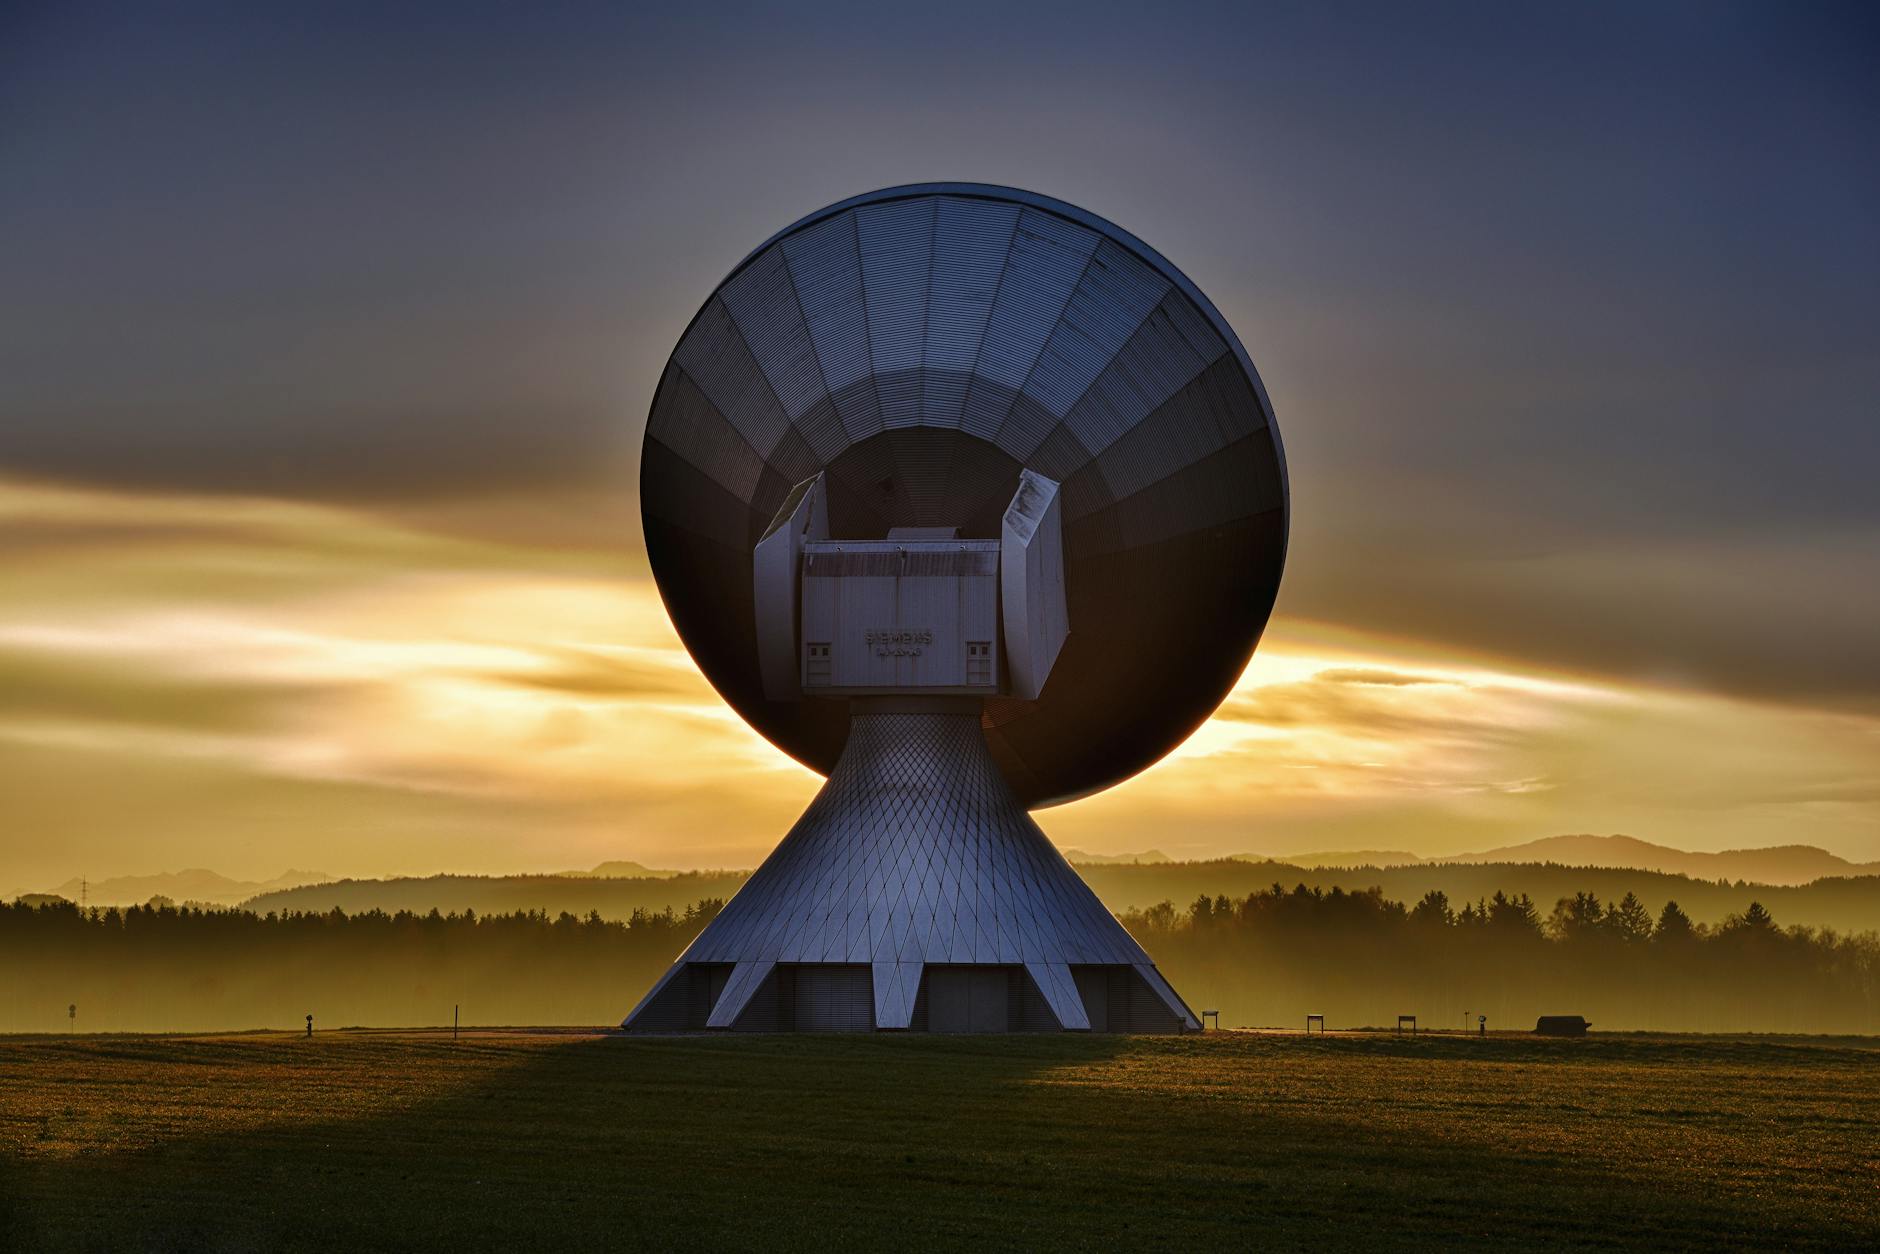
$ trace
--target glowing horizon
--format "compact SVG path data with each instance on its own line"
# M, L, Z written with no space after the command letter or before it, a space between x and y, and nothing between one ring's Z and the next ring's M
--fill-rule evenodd
M350 508L254 498L144 493L0 480L0 520L20 550L0 575L0 657L10 696L0 711L0 786L39 840L11 843L0 858L0 891L39 891L74 876L152 873L194 865L263 880L290 866L349 876L562 870L619 858L673 869L755 865L782 836L819 781L748 728L710 689L681 647L630 539L611 550L508 544ZM1810 842L1857 860L1880 856L1880 803L1836 797L1837 783L1858 779L1880 730L1875 719L1560 671L1280 613L1227 702L1158 765L1104 794L1038 813L1054 840L1104 855L1158 848L1176 858L1380 848L1437 856L1568 831L1618 831L1695 850Z

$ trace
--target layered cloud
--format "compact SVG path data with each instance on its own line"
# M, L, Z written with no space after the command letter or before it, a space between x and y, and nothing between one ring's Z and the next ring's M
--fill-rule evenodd
M711 691L679 644L649 579L620 551L496 543L359 510L252 499L139 493L0 482L0 521L17 542L0 577L0 792L8 797L9 838L0 845L0 889L21 890L69 877L200 864L251 876L292 864L360 874L547 869L624 856L659 866L750 865L767 853L818 783L745 727ZM1562 674L1303 620L1280 620L1219 714L1166 762L1107 794L1040 815L1055 837L1103 852L1155 846L1190 857L1384 843L1435 854L1566 829L1632 830L1695 848L1810 840L1861 857L1880 851L1880 805L1869 769L1880 734L1873 720Z
M1216 718L1164 765L1110 795L1103 807L1067 813L1052 829L1071 842L1113 848L1132 835L1170 853L1207 854L1226 848L1276 854L1342 847L1401 848L1437 855L1565 830L1628 831L1696 849L1811 842L1866 858L1880 843L1873 770L1880 722L1868 716L1749 701L1675 687L1620 683L1609 678L1542 672L1520 664L1295 620L1280 623Z

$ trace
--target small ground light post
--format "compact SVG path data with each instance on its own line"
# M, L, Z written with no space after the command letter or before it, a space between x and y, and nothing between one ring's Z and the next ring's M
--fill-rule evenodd
M1214 1022L1214 1026L1215 1030L1219 1030L1219 1010L1205 1010L1202 1012L1203 1030L1207 1030L1207 1022L1211 1017Z
M453 1009L453 1040L458 1039L459 1005L454 1004Z
M313 1015L310 1013L305 1016L306 1020L306 1037L310 1040L313 1034Z
M1486 1033L1486 1015L1477 1015L1478 1023L1478 1035L1485 1037Z
M1318 1034L1323 1035L1325 1031L1324 1015L1320 1014L1308 1014L1306 1018L1306 1034L1312 1034L1314 1022L1318 1025Z
M68 1005L68 1021L74 1031L75 1029L76 1005L73 1003Z

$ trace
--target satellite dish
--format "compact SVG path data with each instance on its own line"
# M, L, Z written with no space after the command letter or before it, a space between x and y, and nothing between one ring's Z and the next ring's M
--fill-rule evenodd
M832 535L880 538L896 527L956 526L965 537L993 537L1024 469L1061 484L1064 579L1071 629L1044 689L1034 700L988 700L982 717L992 754L1023 805L1037 808L1097 792L1148 767L1190 735L1222 701L1247 664L1277 596L1288 536L1288 491L1279 431L1253 363L1219 312L1182 273L1139 239L1091 213L1034 193L972 183L896 187L845 200L801 219L754 250L716 289L680 338L653 397L642 462L641 499L651 566L674 625L711 683L746 720L792 758L827 775L848 736L848 715L838 702L771 701L765 695L751 594L753 551L792 488L822 473Z
M1289 528L1286 469L1271 406L1248 355L1217 310L1186 277L1142 241L1091 213L1035 193L979 184L921 184L855 196L799 220L749 254L707 299L675 347L653 398L642 459L641 500L651 567L673 623L709 681L746 720L791 757L832 778L797 828L629 1019L731 1027L763 986L779 997L777 964L874 964L875 1026L908 1026L926 997L925 968L1019 963L1061 1026L1088 1025L1097 971L1133 969L1184 1027L1199 1023L1023 812L1099 791L1151 765L1194 731L1230 692L1264 630L1279 586ZM885 787L919 794L900 811L873 799Z

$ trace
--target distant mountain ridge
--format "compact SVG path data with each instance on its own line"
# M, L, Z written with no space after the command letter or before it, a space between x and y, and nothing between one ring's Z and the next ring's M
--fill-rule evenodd
M1880 917L1863 903L1880 879L1880 862L1857 863L1813 846L1797 845L1707 853L1687 851L1622 835L1573 834L1553 836L1474 853L1427 858L1405 851L1363 850L1270 856L1250 853L1210 862L1180 862L1158 849L1105 856L1074 848L1063 851L1070 862L1089 869L1093 886L1109 872L1141 870L1110 904L1118 909L1148 905L1160 896L1195 891L1239 890L1241 875L1226 872L1233 865L1267 867L1247 882L1255 888L1300 871L1338 874L1313 877L1357 886L1364 868L1422 873L1414 884L1473 892L1476 880L1429 876L1441 868L1592 868L1679 877L1714 885L1718 880L1791 889L1824 880L1843 880L1863 905L1799 920L1871 928ZM730 896L749 873L735 870L681 872L651 868L629 860L609 860L589 870L530 875L397 877L384 880L338 880L319 872L291 870L271 881L240 881L200 868L159 875L113 877L87 883L85 899L95 905L141 904L155 897L268 910L391 909L569 909L575 912L681 908L705 896ZM81 881L74 879L54 890L56 896L79 901ZM1529 877L1503 874L1495 885L1514 891ZM1151 880L1169 879L1148 901L1138 899ZM1368 877L1395 887L1400 875ZM1149 876L1151 870L1167 870L1172 876Z
M273 879L256 881L235 879L205 868L191 868L173 872L110 877L94 880L74 878L47 892L28 892L9 896L35 901L60 899L100 906L142 905L157 897L179 904L191 902L233 907L272 894L342 882L336 877L323 872L289 869ZM676 870L649 868L635 861L611 860L600 863L591 870L573 870L550 873L553 877L575 879L669 879L682 874Z
M572 870L554 873L561 878L649 878L660 879L673 877L681 873L674 870L650 868L637 862L624 860L605 861L588 871Z
M1360 850L1292 854L1270 859L1263 856L1242 855L1242 860L1257 861L1276 861L1301 867L1313 868L1320 867L1345 868L1367 866L1418 866L1428 860L1407 851Z
M1152 849L1141 852L1110 855L1098 854L1074 848L1067 848L1062 851L1067 861L1075 865L1163 864L1175 861L1162 851Z
M328 882L333 878L323 872L290 869L268 881L241 881L204 868L191 868L175 872L111 877L100 880L71 879L51 892L57 896L94 905L119 905L142 904L154 897L164 897L176 902L194 901L233 906L260 894Z
M1280 855L1240 854L1236 860L1279 863L1303 867L1397 867L1482 864L1550 864L1659 872L1703 880L1725 880L1793 887L1825 878L1880 875L1880 862L1856 863L1814 846L1794 845L1711 852L1687 851L1622 835L1569 834L1546 837L1483 851L1438 857L1423 857L1402 851L1362 851Z
M241 904L256 913L295 911L325 913L337 908L351 914L367 910L460 913L470 909L482 914L540 910L553 914L564 912L582 916L595 911L607 918L626 919L636 910L681 912L705 899L728 899L745 883L749 871L656 872L642 877L605 876L584 873L501 876L442 875L383 879L347 879L262 894Z
M1578 834L1549 837L1478 853L1429 860L1438 863L1513 862L1550 862L1568 865L1616 867L1685 875L1695 879L1723 879L1788 886L1805 884L1823 878L1880 874L1880 862L1856 863L1814 846L1793 845L1711 852L1685 851L1623 835Z
M1759 900L1782 925L1830 926L1843 931L1880 930L1880 876L1828 877L1803 886L1740 885L1661 872L1542 863L1425 862L1401 867L1302 867L1281 862L1222 859L1208 862L1117 862L1083 865L1079 872L1110 910L1146 909L1165 899L1183 909L1199 895L1237 899L1274 885L1358 891L1378 886L1391 901L1415 902L1432 889L1445 892L1453 909L1499 892L1530 895L1544 916L1559 898L1590 890L1606 903L1634 891L1654 915L1673 898L1695 922L1715 924ZM255 912L397 911L492 914L523 910L625 919L637 910L682 912L703 899L727 899L743 885L749 872L715 871L642 878L544 875L483 877L448 875L380 880L344 880L266 894L243 903Z

